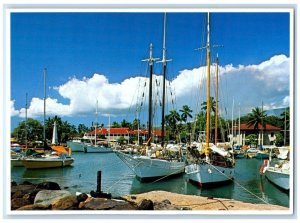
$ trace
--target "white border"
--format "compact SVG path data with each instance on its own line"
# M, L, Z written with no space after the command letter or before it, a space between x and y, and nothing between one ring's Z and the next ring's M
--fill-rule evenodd
M123 5L123 3L118 1L110 1L109 5L104 6L100 5L63 5L64 7L60 8L62 5L56 5L52 4L46 5L33 5L33 8L27 8L29 5L11 5L5 6L3 10L4 14L2 24L4 24L4 39L3 52L5 52L4 59L4 74L2 83L4 84L3 89L5 89L5 99L3 104L6 109L4 111L5 119L3 123L6 128L3 135L6 142L3 142L2 148L6 148L7 144L10 140L10 74L10 60L10 47L10 34L9 30L10 24L10 13L13 12L92 12L162 12L202 12L206 11L221 12L289 12L291 13L290 54L291 62L290 66L291 70L290 91L290 103L292 119L293 121L294 101L294 83L294 61L295 55L293 46L295 33L293 32L295 27L294 20L295 13L294 15L293 9L289 9L290 5L286 8L277 8L277 6L271 5L271 9L266 6L257 9L257 5L251 4L246 6L247 8L231 6L232 8L226 7L222 9L208 6L204 4L204 8L198 8L202 5L189 5L186 7L183 5L170 5L170 8L162 8L158 5L151 7L153 5ZM266 211L266 213L262 213L262 211L229 211L224 212L216 211L182 211L178 212L162 211L153 211L149 212L145 211L138 211L134 212L134 215L145 215L149 216L158 215L180 215L184 216L189 215L202 215L202 217L214 215L235 215L239 216L246 215L254 215L258 216L265 215L276 215L274 218L278 215L293 213L294 203L293 190L292 188L290 198L290 207L289 211ZM30 211L18 212L10 210L10 196L6 193L1 193L5 195L6 201L6 214L9 215L23 216L40 215L74 215L74 211L39 211L38 213L35 211ZM76 214L101 215L113 215L118 214L130 216L133 212L115 211L76 211ZM4 189L10 188L10 170L6 168L6 179L9 179L6 183ZM110 5L116 2L122 6L119 9L117 5ZM4 161L4 167L11 164ZM294 142L293 133L291 136L291 142ZM292 124L291 126L291 132L295 132ZM7 158L9 154L6 151L5 157ZM79 9L80 6L86 6L82 9ZM186 1L185 4L189 4L190 1ZM211 1L212 4L219 1ZM158 3L153 0L154 5ZM23 4L21 0L18 4ZM234 4L240 4L238 1ZM66 6L70 6L71 8L66 7ZM54 3L57 1L51 1Z

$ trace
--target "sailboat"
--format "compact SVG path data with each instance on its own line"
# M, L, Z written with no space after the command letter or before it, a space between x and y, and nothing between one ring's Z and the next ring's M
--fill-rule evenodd
M119 151L115 151L116 155L135 173L137 178L141 181L146 181L163 178L180 174L184 172L185 163L181 160L177 158L174 159L168 158L169 159L152 157L150 154L152 149L151 147L152 131L152 83L153 63L159 58L152 58L152 44L150 44L149 58L143 61L147 61L150 68L149 89L149 103L148 126L148 132L147 151L148 155L144 156L138 155L131 156L127 154L123 153ZM166 28L166 12L164 15L164 22L163 45L163 56L162 61L160 61L163 65L163 88L162 111L162 148L164 148L164 117L165 95L165 88L166 70L167 62L171 60L166 60L166 48L165 44Z
M63 146L55 145L54 145L50 147L48 146L46 140L45 127L46 105L46 68L44 71L44 120L43 131L44 145L44 149L49 149L48 153L42 154L37 155L39 156L27 156L22 159L22 164L28 169L34 169L51 168L69 166L74 162L74 158L71 157L71 151L69 148L68 152ZM52 142L56 144L57 144L57 127L55 122L53 130L53 137Z
M210 16L208 12L207 21L207 42L205 47L206 49L207 76L207 102L206 110L206 141L205 145L201 144L204 149L204 156L200 154L199 150L194 150L191 148L188 149L192 157L192 158L188 160L188 164L185 168L185 172L187 177L190 181L195 183L201 187L223 183L223 182L232 180L234 175L234 161L233 154L223 149L218 147L212 143L210 143L210 59L211 55L210 34Z
M270 153L269 160L265 160L264 163L261 168L261 173L265 174L265 175L267 179L278 187L284 190L289 190L290 188L290 161L288 158L289 148L287 147L279 147L279 152L278 159L272 159L272 150Z
M68 141L66 145L72 149L72 151L88 153L109 153L113 152L112 148L108 147L105 147L101 145L97 145L97 127L98 109L98 99L96 105L96 110L95 115L96 113L96 119L94 125L94 144L91 140L91 142L80 141L82 140L76 141Z

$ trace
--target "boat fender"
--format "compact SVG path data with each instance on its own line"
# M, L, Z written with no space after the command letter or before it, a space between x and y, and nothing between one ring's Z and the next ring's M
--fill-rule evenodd
M264 174L266 170L266 168L268 164L268 160L264 160L264 161L260 168L260 174Z

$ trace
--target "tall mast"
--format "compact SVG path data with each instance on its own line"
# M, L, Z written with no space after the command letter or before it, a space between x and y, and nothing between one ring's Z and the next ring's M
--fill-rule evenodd
M94 125L95 129L94 142L95 140L95 147L97 144L97 131L96 133L97 129L98 115L98 99L96 102L96 109L95 116L96 116Z
M152 51L153 47L152 43L150 43L149 52L149 58L147 59L141 60L143 61L147 61L150 68L149 86L149 104L148 121L148 147L151 143L152 121L152 84L153 66L153 62L159 59L160 58L153 58L152 55Z
M232 134L232 145L234 145L234 122L233 118L234 104L234 99L233 97L232 111L232 132L231 130Z
M172 61L166 59L166 13L164 13L164 22L163 39L163 51L162 60L160 61L163 65L163 83L162 87L163 92L162 97L162 112L161 135L161 145L163 148L164 144L165 126L165 103L166 85L166 74L167 62Z
M284 147L286 144L286 112L287 112L285 107L284 120Z
M28 136L27 123L28 119L27 121L27 106L28 108L27 99L28 95L26 92L26 98L25 113L25 139L26 151L28 147Z
M261 118L262 124L261 137L261 149L264 149L262 148L263 146L263 137L264 129L263 116L263 100L262 103L262 114Z
M239 106L239 115L238 128L239 141L238 145L241 146L242 142L241 144L241 137L240 133L241 135L240 128L240 103Z
M44 68L44 113L43 118L44 122L43 129L43 140L45 144L46 141L46 130L45 126L46 116L46 80L47 70L48 69Z
M207 112L206 121L206 145L205 154L208 160L209 151L209 147L210 131L210 53L211 55L210 46L210 16L208 11L207 20L208 20L207 25L207 43L206 47L207 55L206 61L207 59L207 105L206 114Z
M216 105L215 120L215 145L217 144L218 138L218 134L217 136L218 132L218 55L217 53L216 64Z
M108 116L108 147L110 144L110 131L111 127L110 122L110 113Z

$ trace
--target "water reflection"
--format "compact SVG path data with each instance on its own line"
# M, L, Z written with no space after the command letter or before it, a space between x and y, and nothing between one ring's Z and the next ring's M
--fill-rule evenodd
M268 181L265 177L260 175L259 171L262 161L254 159L242 159L236 160L236 166L234 183L227 184L214 188L204 189L190 183L185 175L182 175L168 179L164 179L160 181L143 183L137 180L134 174L114 153L106 154L72 153L75 160L73 166L62 168L31 170L27 170L23 167L11 168L11 178L19 183L27 180L34 183L47 180L56 182L60 185L62 189L66 187L72 192L83 192L90 193L91 190L96 190L97 171L102 170L102 178L101 187L104 192L108 192L115 196L147 192L155 190L162 190L177 193L210 197L215 197L232 199L254 203L264 203L263 199L272 204L276 204L289 207L289 194L280 190Z

